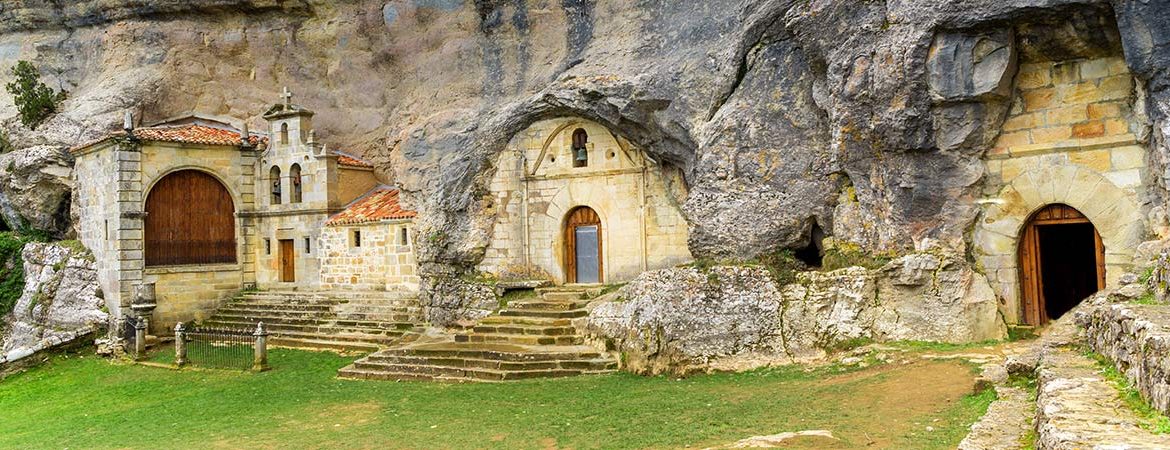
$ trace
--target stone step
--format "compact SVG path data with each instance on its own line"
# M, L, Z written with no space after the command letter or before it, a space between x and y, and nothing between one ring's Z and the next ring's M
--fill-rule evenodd
M358 341L339 341L326 338L305 338L286 336L274 335L269 337L268 342L270 346L304 349L329 350L351 352L374 352L380 349L382 345Z
M416 321L410 320L411 316L405 315L406 320L364 320L335 316L292 317L281 315L242 315L225 313L217 314L206 322L214 321L226 323L230 322L239 323L246 323L254 325L258 322L263 322L267 325L278 325L330 326L353 327L386 328L400 329L406 327L414 328Z
M443 358L488 359L516 362L585 359L599 359L605 357L591 347L583 346L568 347L561 349L541 351L537 352L514 346L508 346L504 349L500 346L468 344L446 344L434 346L419 346L387 349L378 352L378 356L398 356Z
M222 307L221 310L226 309L241 309L256 310L279 311L304 312L310 312L323 313L332 311L335 306L328 304L290 304L231 301Z
M469 334L455 334L455 342L478 343L506 343L510 344L539 346L548 345L582 345L584 342L584 337L575 335L569 336L537 336L483 333L473 333Z
M380 364L384 365L399 364L456 367L501 370L533 370L542 369L589 370L593 371L606 370L616 370L617 366L616 361L602 358L586 359L577 358L536 361L510 361L498 359L465 358L453 357L434 357L423 355L388 355L378 353L369 356L362 361L367 364Z
M575 310L583 308L587 305L587 302L575 301L522 301L508 304L506 308L510 310L527 311L531 311L535 310L544 311L564 311Z
M266 302L286 304L334 304L338 301L327 297L307 296L291 296L263 294L243 294L235 299L236 301L251 302Z
M335 314L312 312L298 312L229 308L218 311L214 318L246 319L255 321L297 323L301 321L332 322L337 320L354 321L383 322L421 322L421 313L341 313Z
M583 291L544 291L542 292L538 292L538 296L542 299L548 301L581 301L586 300L587 293Z
M571 319L535 317L515 316L496 316L492 315L479 321L479 325L530 325L537 326L560 327L571 325Z
M493 324L487 325L479 324L473 327L472 332L480 334L498 334L521 335L550 336L566 336L578 334L576 328L569 326L554 327L546 326L516 325Z
M588 316L588 311L584 310L555 311L533 310L520 310L506 309L497 313L504 317L523 317L546 318L578 318Z
M400 341L403 333L395 334L373 335L357 333L335 333L331 334L309 333L294 331L280 331L270 333L270 338L303 340L312 341L324 341L349 344L353 343L376 347L383 345L389 345Z
M372 336L390 336L397 337L413 328L414 324L392 324L388 326L378 327L367 326L321 325L274 323L265 322L266 329L273 333L287 334L293 332L318 336L331 336L339 334L356 334ZM250 327L255 327L255 322L220 319L213 319L205 322L208 326L215 327L239 328L246 329Z

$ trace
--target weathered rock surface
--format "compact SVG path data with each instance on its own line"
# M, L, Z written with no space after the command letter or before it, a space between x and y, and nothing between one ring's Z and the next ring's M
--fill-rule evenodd
M36 352L57 346L97 331L106 325L109 319L97 283L97 275L92 258L86 251L56 244L28 243L23 250L25 285L24 291L11 313L3 317L0 332L0 364L20 359Z
M921 340L941 342L970 342L1005 338L1006 330L999 319L994 297L985 279L957 258L923 253L900 258L873 272L859 267L824 273L808 272L798 274L798 282L778 288L766 269L757 267L715 266L706 273L695 268L676 268L645 273L609 298L594 305L589 317L580 320L587 333L599 339L610 341L625 355L628 370L653 373L727 367L743 368L747 366L820 357L835 345L860 340Z
M9 229L22 229L29 228L47 231L59 237L65 237L73 233L70 207L72 196L73 181L71 176L73 160L63 147L56 146L35 146L0 155L0 214Z
M1016 55L1079 57L1124 51L1131 70L1139 78L1155 132L1151 139L1157 174L1170 161L1165 142L1170 111L1170 31L1165 2L1086 2L1063 0L932 2L799 2L780 0L720 0L703 2L364 0L345 3L320 0L80 1L66 3L40 0L8 3L0 11L0 68L22 59L34 60L50 85L71 91L62 111L33 133L7 121L16 145L72 145L116 128L125 109L148 121L193 111L250 118L259 130L257 116L285 84L298 93L297 102L314 108L319 138L373 159L385 177L400 184L421 216L420 232L443 238L419 241L425 274L467 270L481 259L492 220L484 203L494 159L513 134L535 121L555 115L575 115L602 123L644 148L655 159L684 169L690 194L683 205L691 227L691 248L697 256L740 256L807 244L812 225L871 249L906 249L929 237L960 251L975 214L982 168L979 162L1002 122ZM8 95L0 92L0 117L15 114ZM849 186L848 205L839 204L842 187Z

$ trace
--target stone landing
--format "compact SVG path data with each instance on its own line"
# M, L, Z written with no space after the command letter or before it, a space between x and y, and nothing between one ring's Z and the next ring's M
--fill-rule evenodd
M557 377L614 372L619 365L613 357L585 344L585 339L572 324L572 319L587 316L583 289L538 289L538 298L515 302L467 330L447 337L441 341L406 345L377 352L340 370L339 377L351 379L386 380L420 380L462 382L495 382L534 378Z
M303 348L371 352L399 342L403 336L423 322L422 312L414 293L391 291L331 292L279 291L261 291L242 294L221 308L203 324L210 327L254 328L257 322L263 322L271 334L270 345Z

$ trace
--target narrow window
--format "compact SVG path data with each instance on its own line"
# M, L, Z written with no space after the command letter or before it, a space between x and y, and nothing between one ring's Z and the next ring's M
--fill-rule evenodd
M307 253L311 253L311 241L310 237L305 236L307 237L304 237L304 244L305 252Z
M104 230L105 240L109 241L109 220L105 220L104 225Z
M573 167L588 167L588 150L587 146L588 140L587 132L583 129L579 128L573 132L572 139L573 161Z
M351 243L353 247L361 247L361 230L353 230Z
M290 203L298 203L302 202L302 184L301 169L299 164L293 164L290 170L290 181L292 185L292 190Z
M264 239L265 249L265 254L267 255L271 255L271 241L268 237Z
M409 233L407 227L401 227L400 230L400 245L405 246L409 244Z
M275 205L282 203L282 188L281 171L278 166L273 166L270 171L271 197L271 203Z
M287 123L281 123L280 140L280 144L289 144L289 128Z

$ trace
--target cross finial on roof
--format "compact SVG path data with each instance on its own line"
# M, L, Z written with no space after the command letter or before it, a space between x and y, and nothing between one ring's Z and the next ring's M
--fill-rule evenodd
M284 103L286 106L290 106L291 104L292 93L291 92L287 86L285 86L282 93L281 97L283 98Z

